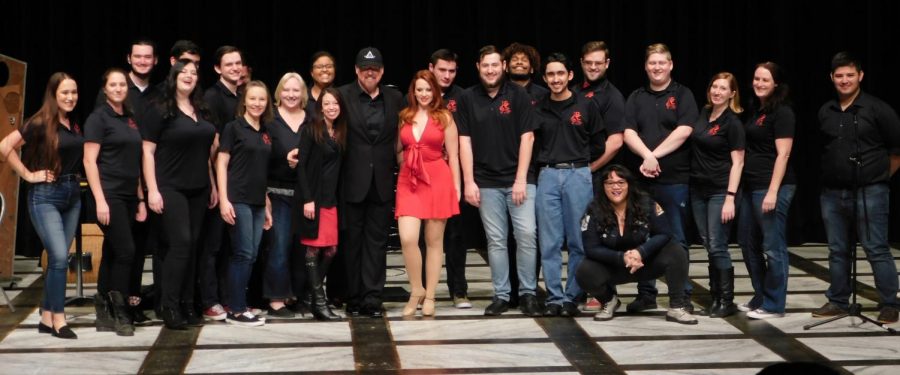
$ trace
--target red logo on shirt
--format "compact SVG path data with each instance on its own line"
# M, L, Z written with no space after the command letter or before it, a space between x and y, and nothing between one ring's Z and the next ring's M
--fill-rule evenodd
M665 105L667 110L675 110L676 108L676 102L675 97L669 97L667 100Z
M128 126L129 128L137 130L138 129L137 125L133 119L132 118L128 118Z
M594 92L592 91L590 91L584 94L585 98L592 98L594 96Z
M766 118L766 116L767 115L763 114L756 120L755 124L760 127L762 127Z
M581 113L578 111L574 111L570 118L570 123L573 125L583 125Z
M81 130L80 127L77 123L73 123L72 128L73 132L77 134L81 134Z
M447 110L448 110L453 113L457 112L457 103L455 99L449 99L447 103Z
M508 100L503 100L501 103L500 107L498 109L501 114L510 114L511 112L510 104Z
M719 131L720 130L720 126L717 124L708 130L708 134L711 136L715 136Z
M263 133L262 135L262 139L265 144L269 145L271 144L271 140L268 134L267 133Z
M585 89L589 87L589 82L585 81L584 81L582 85L582 88Z

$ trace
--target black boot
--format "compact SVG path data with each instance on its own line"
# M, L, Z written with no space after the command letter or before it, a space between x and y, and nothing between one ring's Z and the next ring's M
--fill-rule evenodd
M709 316L712 318L723 318L734 314L738 311L737 306L733 303L734 295L734 268L731 267L726 269L720 269L716 270L718 275L719 295L719 305L717 309L711 310Z
M328 321L333 321L342 319L338 315L334 314L328 306L325 296L322 280L320 273L324 274L325 272L319 269L319 263L316 256L311 256L307 255L306 260L307 273L310 289L310 294L312 298L312 305L309 307L313 315L317 320Z
M134 327L131 315L129 311L123 295L118 291L110 291L108 294L110 307L112 308L115 325L116 334L120 336L134 336Z
M714 266L710 265L708 268L710 297L710 305L705 309L700 311L699 315L709 315L720 308L720 294L719 275L718 271Z
M115 331L115 321L107 299L100 292L94 295L94 300L96 315L95 323L96 331L101 332L110 332Z
M199 327L203 326L204 321L202 317L198 314L197 310L192 302L183 302L181 306L182 316L184 319L186 326L191 327Z
M161 309L162 317L165 327L172 330L187 330L186 323L181 313L180 308L174 308L163 306Z

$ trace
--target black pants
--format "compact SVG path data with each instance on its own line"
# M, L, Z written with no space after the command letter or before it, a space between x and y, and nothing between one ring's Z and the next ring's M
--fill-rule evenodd
M386 247L392 216L393 201L380 201L374 182L365 200L361 202L344 202L343 217L345 228L343 232L342 249L346 271L348 303L352 306L357 306L365 308L380 308L383 301L382 295L386 279Z
M150 212L148 212L145 222L134 222L132 226L132 237L135 247L134 255L127 296L141 296L141 290L145 259L148 254L148 246L147 242L149 234L149 230Z
M124 296L130 296L132 272L134 265L139 260L142 264L144 260L135 258L135 244L132 234L132 227L135 220L136 207L137 203L136 199L124 199L111 197L105 199L109 209L109 225L99 225L104 235L103 244L103 254L98 273L98 292L104 295L110 291L118 291Z
M670 308L682 307L684 303L684 288L679 286L684 286L688 276L688 262L686 253L680 244L671 241L653 257L649 259L644 259L644 266L633 274L629 273L629 269L621 266L598 262L587 257L583 259L576 272L576 279L579 285L586 291L597 298L600 302L605 303L613 298L615 285L646 280L653 280L665 274L666 282L669 286Z
M161 221L162 232L168 245L162 258L162 306L174 309L179 308L181 303L192 304L194 300L196 245L199 238L209 196L209 188L189 190L161 190L164 206Z
M205 309L228 299L225 294L227 287L226 278L229 260L230 248L229 234L225 228L227 224L223 221L218 206L212 209L206 210L201 233L202 243L198 244L197 267L197 274L200 303L201 307Z

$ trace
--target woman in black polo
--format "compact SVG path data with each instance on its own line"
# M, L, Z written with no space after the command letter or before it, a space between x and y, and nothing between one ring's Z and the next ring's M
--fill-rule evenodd
M220 197L219 207L222 218L229 226L232 246L228 272L228 306L230 310L225 320L229 323L248 326L260 326L266 322L249 311L246 300L246 291L253 265L256 259L263 230L271 228L272 220L266 190L269 158L271 153L271 139L264 124L272 121L271 101L265 84L260 81L251 81L246 86L238 102L237 111L238 118L226 124L221 134L216 165L216 174Z
M784 316L788 278L788 255L786 237L786 224L788 212L796 187L796 178L789 162L795 131L795 115L788 103L788 87L782 69L772 61L756 65L752 84L755 95L752 115L744 125L747 141L747 153L743 179L744 185L738 238L754 291L754 296L750 301L738 305L738 310L747 311L748 316L757 320Z
M67 326L64 311L66 287L67 255L79 222L81 205L79 180L82 169L83 141L80 128L72 116L78 97L77 85L74 79L66 73L58 72L51 75L46 88L41 108L18 130L13 130L0 143L0 159L5 159L20 177L29 183L27 202L32 223L47 252L47 269L40 311L39 333L48 333L56 337L75 340L78 336ZM22 149L21 160L16 151Z
M190 60L182 59L173 65L164 84L164 90L156 108L149 110L140 127L143 139L143 174L148 191L147 204L152 212L161 215L160 225L169 247L162 255L161 301L164 322L168 329L184 329L188 325L199 326L202 322L194 307L194 286L196 282L194 270L195 250L206 208L217 204L216 188L211 188L212 175L210 165L216 132L214 125L207 120L209 113L202 101L202 95L198 87L198 66Z
M709 257L708 265L712 303L707 311L711 317L725 317L737 311L733 302L734 292L734 270L728 248L730 229L736 212L735 201L744 161L744 131L738 115L742 110L739 101L739 93L736 79L731 73L722 72L713 76L707 89L707 103L694 125L691 137L692 151L690 183L691 204L696 225Z
M306 246L306 268L309 286L313 299L313 305L309 308L318 320L336 320L341 318L331 311L326 302L324 288L322 284L331 262L337 252L338 238L337 186L339 173L341 166L341 155L344 149L347 127L340 95L336 89L328 87L324 90L317 103L317 119L302 130L299 147L295 201L300 208L299 212L300 216L295 219L298 228L301 244Z
M97 221L104 234L103 253L98 278L95 305L97 315L95 326L98 331L115 330L119 336L132 336L134 332L132 317L126 303L127 295L139 295L139 291L129 291L132 268L137 260L143 263L143 259L135 259L135 245L132 236L132 226L136 220L143 221L146 217L143 194L139 186L142 145L141 135L126 102L128 84L124 70L112 68L103 75L102 88L106 102L95 109L85 122L84 168L96 205Z

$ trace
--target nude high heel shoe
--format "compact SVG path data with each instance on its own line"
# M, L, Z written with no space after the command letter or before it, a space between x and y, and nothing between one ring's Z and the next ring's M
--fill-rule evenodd
M424 297L424 301L422 305L422 315L425 316L431 316L435 315L435 301L434 297L428 298L430 297Z
M409 301L404 307L402 311L402 316L414 316L419 306L425 298L425 295L411 295Z

